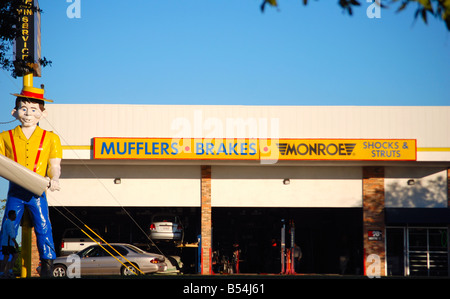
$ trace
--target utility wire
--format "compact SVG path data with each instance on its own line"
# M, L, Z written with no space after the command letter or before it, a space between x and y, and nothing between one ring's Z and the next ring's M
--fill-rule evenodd
M120 260L112 253L109 251L101 244L86 232L69 218L65 215L58 209L56 208L57 211L69 221L77 227L83 233L89 238L102 248L103 250L114 258L126 268L132 272L133 274L137 275L137 273L131 268L126 265ZM135 265L125 257L121 254L112 246L102 238L96 233L88 226L85 224L83 225L87 228L99 238L102 242L106 244L125 260L142 274L146 274L143 272ZM82 221L66 208L64 207L70 214L76 218L81 222Z
M2 71L5 75L12 83L19 91L20 88L15 81L13 81L8 73L3 69L2 70ZM3 125L11 123L17 120L15 119L13 120L4 122L0 122L0 125Z
M75 154L86 168L103 187L107 192L127 215L132 221L152 244L158 251L161 255L165 256L165 255L161 250L147 234L143 229L132 216L119 201L98 177L94 171L83 161L76 151ZM83 221L82 221L66 208L65 206L61 205L67 211L79 221L84 225L85 225ZM47 120L47 121L54 131L57 132L57 131L53 125ZM63 141L67 144L68 144L64 137L58 134Z
M128 216L139 229L152 244L161 254L161 255L165 256L163 252L160 249L136 221L111 192L100 180L93 170L79 157L78 153L75 152L75 154L86 168L97 180L110 195L121 208ZM65 210L69 213L81 223L85 225L83 221L66 208L65 206L61 205ZM57 208L56 210L78 228L81 230L81 228L60 211ZM18 89L17 83L12 80L8 74L3 70L3 72ZM15 119L7 122L0 122L0 126L1 125L9 124L17 120ZM47 120L48 124L52 127L54 131L58 132L51 123ZM68 144L64 137L64 136L58 134L60 138L64 140Z
M14 120L4 122L0 122L0 125L3 125L11 123L16 121L18 119L14 119Z

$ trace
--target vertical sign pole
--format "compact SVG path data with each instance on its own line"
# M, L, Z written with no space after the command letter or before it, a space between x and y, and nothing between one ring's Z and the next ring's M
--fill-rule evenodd
M22 221L22 238L21 259L22 263L21 272L21 278L26 278L31 277L31 263L32 255L31 257L32 237L32 225L29 213L26 210L23 215Z
M33 87L33 74L37 77L41 77L41 71L39 61L41 52L40 37L40 16L38 0L21 0L19 12L20 24L20 33L15 40L15 64L16 70L23 79L23 86ZM26 210L23 215L22 224L22 245L21 260L22 264L21 271L21 278L31 277L32 245L32 224L31 217ZM32 68L31 71L24 67L25 63L28 68L31 64Z
M32 224L30 216L26 209L23 215L22 230L22 237L21 260L22 264L21 271L21 278L26 278L31 276L31 271L32 249L31 251L32 245ZM28 86L33 87L33 73L28 73L23 76L23 86Z

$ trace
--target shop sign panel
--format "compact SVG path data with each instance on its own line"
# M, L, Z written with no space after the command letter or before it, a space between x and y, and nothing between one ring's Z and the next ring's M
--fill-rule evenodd
M184 139L162 138L94 138L94 159L160 159L171 160L175 159L186 160L258 160L259 156L258 139Z
M262 160L269 157L275 157L279 160L353 160L368 161L372 160L387 161L391 160L404 161L412 161L416 160L416 139L319 139L280 139L275 142L260 148L261 152L260 155Z
M273 139L223 139L219 138L213 139L194 139L186 138L182 139L166 138L110 138L98 137L94 139L93 155L94 159L159 159L172 160L176 159L185 160L274 160L362 160L387 161L391 160L404 161L416 161L416 139L410 139Z
M381 241L382 239L382 231L380 230L369 230L368 233L368 240L371 241Z

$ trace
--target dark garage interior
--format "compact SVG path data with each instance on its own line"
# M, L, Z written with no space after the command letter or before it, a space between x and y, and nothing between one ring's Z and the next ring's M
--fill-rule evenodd
M239 269L241 273L281 273L280 250L282 219L286 222L285 239L286 247L290 247L290 239L289 220L293 220L295 228L295 241L300 247L302 251L302 257L297 273L335 274L361 274L363 257L362 209L358 208L213 208L213 250L221 250L228 255L232 255L233 244L239 244L240 251L240 258ZM349 259L346 269L340 269L340 255L348 254ZM273 246L276 242L277 246Z
M290 222L295 226L295 243L301 247L302 257L296 272L308 274L362 274L363 260L362 208L354 208L224 208L214 207L212 211L213 249L214 258L219 261L212 268L215 274L223 273L223 268L219 263L225 259L232 260L233 251L239 248L239 273L279 274L281 270L281 254L280 247L282 222L284 218L286 247L290 248ZM86 225L98 230L102 238L109 242L120 242L136 244L152 252L162 251L166 255L180 255L184 265L183 273L196 273L197 260L197 248L181 248L170 242L159 241L151 242L147 237L151 217L155 214L169 213L178 215L183 223L184 233L184 243L195 244L200 232L200 207L175 207L169 208L147 207L49 207L57 253L65 229ZM340 256L348 255L348 262L343 269L340 260Z

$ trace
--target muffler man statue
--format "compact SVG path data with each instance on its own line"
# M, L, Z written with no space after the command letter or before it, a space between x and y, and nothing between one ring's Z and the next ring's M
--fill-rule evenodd
M44 106L44 102L53 102L44 98L44 89L24 86L20 94L12 94L16 97L16 104L11 114L22 123L11 130L0 133L0 154L5 156L32 171L44 177L50 177L50 183L48 188L52 191L59 190L59 179L61 171L62 148L59 137L53 132L43 130L38 124L40 120L47 116L47 112ZM10 181L5 210L5 218L10 210L15 210L17 217L15 224L16 233L19 227L25 208L29 211L35 231L41 264L41 276L52 276L53 261L56 257L48 208L46 193L36 194Z

